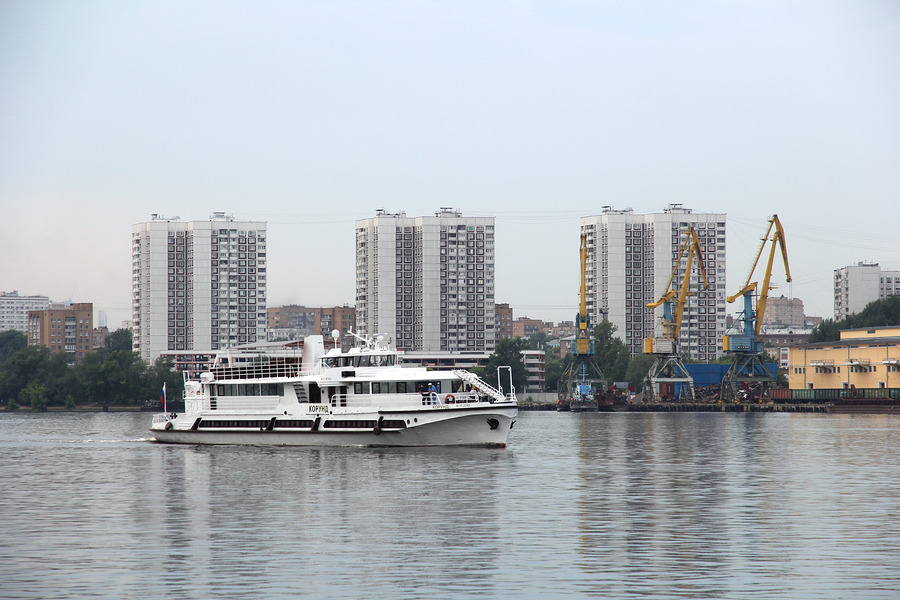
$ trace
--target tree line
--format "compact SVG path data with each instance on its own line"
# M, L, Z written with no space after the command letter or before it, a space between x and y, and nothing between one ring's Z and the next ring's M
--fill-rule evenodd
M0 403L10 409L27 407L40 412L52 406L62 406L72 410L78 405L121 406L138 406L150 401L159 401L164 382L169 399L181 399L183 387L182 375L172 371L172 358L161 357L151 365L144 362L137 353L132 351L132 337L129 330L120 329L110 333L103 347L87 354L81 361L73 362L71 356L65 353L55 353L44 347L28 346L26 335L13 329L0 333Z
M871 302L865 306L863 310L840 320L828 319L823 320L810 334L809 343L814 343L840 340L840 330L873 327L900 326L900 296L886 296L888 297Z

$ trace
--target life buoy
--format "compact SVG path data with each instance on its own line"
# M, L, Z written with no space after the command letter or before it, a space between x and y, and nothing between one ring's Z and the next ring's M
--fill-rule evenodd
M445 397L444 401L449 404L454 402L455 401L455 397L451 394L447 394Z
M171 430L173 426L171 422L166 422L164 429L167 431Z

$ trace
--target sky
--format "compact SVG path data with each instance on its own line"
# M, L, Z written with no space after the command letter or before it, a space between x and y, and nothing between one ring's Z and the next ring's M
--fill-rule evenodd
M772 213L784 224L793 283L776 266L774 294L801 298L809 315L833 316L833 270L867 260L900 271L900 3L889 1L490 1L147 2L6 0L0 3L0 290L93 304L115 329L131 317L131 227L155 213L202 221L216 211L268 222L268 305L333 306L355 301L354 223L380 209L425 217L444 207L496 219L496 301L512 304L515 316L571 321L578 309L580 217L601 214L603 205L658 213L670 204L727 215L727 287L732 294L742 287Z

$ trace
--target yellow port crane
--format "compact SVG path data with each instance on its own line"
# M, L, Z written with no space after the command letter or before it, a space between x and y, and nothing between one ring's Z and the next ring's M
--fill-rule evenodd
M558 384L559 407L569 407L572 411L598 410L599 406L598 395L606 390L606 380L601 370L594 360L594 343L590 317L587 310L586 288L587 250L587 235L582 232L580 248L580 295L579 310L575 320L576 331L570 359L569 359Z
M696 255L698 270L703 282L704 290L709 288L705 270L700 242L695 230L692 226L686 233L664 293L656 302L648 303L646 308L655 309L663 305L662 336L644 339L644 353L655 355L655 359L644 381L645 399L648 389L653 399L667 398L676 399L694 398L693 380L683 363L678 351L678 341L684 309L687 299L694 256ZM686 262L682 281L678 290L672 287L679 268L686 255Z
M734 356L732 363L723 379L720 397L723 401L758 400L767 398L769 388L776 380L776 375L764 361L763 344L759 337L765 313L769 291L773 289L771 278L776 249L780 247L787 283L792 280L790 270L783 227L776 213L769 220L768 228L763 236L755 259L742 289L737 293L725 299L731 304L739 297L744 297L744 306L739 319L741 330L739 334L723 336L723 351ZM770 242L770 249L761 287L752 279L764 250ZM756 291L755 309L753 300Z

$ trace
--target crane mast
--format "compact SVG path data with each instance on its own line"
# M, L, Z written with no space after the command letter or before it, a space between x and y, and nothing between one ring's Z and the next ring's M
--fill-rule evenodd
M560 379L558 387L559 406L566 406L575 411L599 409L599 396L606 388L605 377L594 359L594 343L590 317L587 310L586 287L587 235L582 232L580 248L580 278L579 309L575 321L576 328L575 339L570 357Z
M593 346L591 338L590 319L587 312L586 291L586 269L587 247L587 236L583 232L581 236L580 255L581 266L580 279L580 296L579 311L576 317L576 354L581 355L593 355Z
M763 344L759 338L767 304L768 295L772 287L771 280L776 248L780 248L787 282L791 281L784 231L777 214L769 219L768 228L763 236L756 256L742 289L735 294L726 298L729 303L735 302L738 297L743 297L744 305L739 319L740 329L739 334L723 336L723 351L733 356L732 363L723 379L720 397L723 401L756 400L768 397L768 389L776 380L776 376L765 362ZM761 287L756 281L751 281L767 243L770 247Z
M677 348L683 314L687 299L694 257L697 259L697 267L703 282L704 290L709 288L705 270L700 242L695 230L692 226L686 233L664 293L657 301L646 305L653 310L663 305L662 333L660 337L644 339L644 353L656 355L644 383L645 396L648 389L654 400L664 397L675 399L694 398L693 380L682 361ZM686 255L686 260L684 274L679 288L672 288L679 268Z

